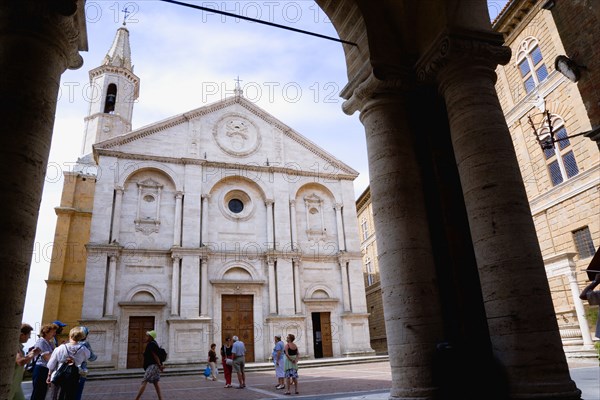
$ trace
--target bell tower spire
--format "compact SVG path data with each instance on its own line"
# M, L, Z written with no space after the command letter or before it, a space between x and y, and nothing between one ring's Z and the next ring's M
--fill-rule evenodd
M139 88L140 80L133 72L133 67L131 61L131 50L129 40L129 32L124 23L118 30L111 47L99 67L92 69L89 73L93 96L90 100L89 114L86 118L85 136L82 148L82 156L91 153L93 144L121 135L131 130L133 106L139 95Z

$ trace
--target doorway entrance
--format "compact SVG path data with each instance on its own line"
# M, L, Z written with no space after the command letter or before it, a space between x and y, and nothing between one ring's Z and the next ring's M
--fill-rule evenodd
M241 341L245 344L246 349L245 362L255 362L254 345L254 333L253 310L253 295L222 295L222 344L226 336L238 336Z
M155 321L154 317L135 317L133 316L129 318L128 342L127 351L127 361L126 368L143 368L143 355L145 348L144 339L147 331L153 330Z
M333 357L332 344L331 329L330 312L313 312L311 314L312 318L313 332L314 354L315 358Z

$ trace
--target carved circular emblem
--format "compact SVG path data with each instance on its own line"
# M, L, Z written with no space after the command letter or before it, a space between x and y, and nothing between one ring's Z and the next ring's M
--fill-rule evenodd
M256 151L260 145L261 141L257 126L240 114L228 114L219 120L215 126L213 134L217 143L222 150L231 155L236 156L246 156Z

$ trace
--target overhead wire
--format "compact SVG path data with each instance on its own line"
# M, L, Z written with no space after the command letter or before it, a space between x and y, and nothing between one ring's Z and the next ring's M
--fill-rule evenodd
M283 25L271 22L232 13L211 8L187 3L174 0L158 0L177 5L196 9L204 11L218 14L253 22L300 33L346 44L358 47L356 43L337 38L324 35Z

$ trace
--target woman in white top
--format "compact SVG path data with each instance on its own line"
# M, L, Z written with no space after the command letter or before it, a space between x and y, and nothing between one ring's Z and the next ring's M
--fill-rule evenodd
M49 360L54 349L53 340L56 334L58 326L52 323L44 325L40 330L39 337L34 346L39 355L32 373L32 379L33 389L30 400L43 400L45 399L48 387L47 382L48 372L47 363Z
M90 355L90 351L85 345L77 343L85 338L85 333L81 327L76 327L71 329L69 336L69 342L59 346L54 351L47 365L49 372L47 383L50 383L58 368L69 359L79 368L82 363L87 361ZM60 391L59 400L74 400L77 395L77 391L79 384L79 374L75 379L66 380L61 386Z

